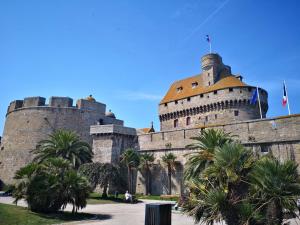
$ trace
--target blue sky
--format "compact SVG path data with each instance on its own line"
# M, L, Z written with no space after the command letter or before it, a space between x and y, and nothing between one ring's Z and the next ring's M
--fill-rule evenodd
M0 0L0 136L3 129L7 107L10 101L28 96L68 96L76 99L85 97L91 94L99 101L107 104L107 109L111 109L119 118L125 120L125 125L139 128L149 126L151 121L155 121L155 127L159 127L157 112L159 102L173 81L196 74L200 72L200 57L208 52L208 45L204 38L207 33L211 35L213 51L222 55L224 62L232 67L232 71L243 75L246 83L263 87L269 92L269 117L287 114L287 110L281 106L282 92L282 80L285 79L287 84L292 113L299 113L300 80L299 75L300 47L300 21L299 17L300 1L296 0L277 1L245 0L208 0L204 1L186 0L167 0L163 1L127 0L104 1L98 0L26 0Z

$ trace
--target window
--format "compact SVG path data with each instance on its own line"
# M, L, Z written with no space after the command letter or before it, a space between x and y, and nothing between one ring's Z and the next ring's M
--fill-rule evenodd
M187 117L186 120L186 124L187 126L191 124L191 117Z
M178 119L175 119L174 122L174 128L177 128L178 126Z
M177 89L177 93L180 93L183 89L183 87L178 87Z
M215 119L217 119L217 114L215 114Z
M229 88L229 92L233 92L233 88Z
M202 94L200 94L200 98L203 98L205 96Z
M237 110L234 111L234 116L238 116L239 115L239 111Z
M248 87L248 91L251 92L252 92L252 88L250 87Z
M196 88L198 86L198 82L194 82L193 84L192 82L192 88Z
M188 103L191 99L189 96L187 99Z
M165 103L164 106L167 107L167 103Z
M179 101L175 100L175 104L178 104L178 102Z
M208 120L208 116L206 116L205 119L206 123Z
M215 96L217 94L217 90L215 90L214 92Z
M261 152L262 154L266 154L269 153L269 146L264 144L262 145L260 145Z
M208 83L208 86L212 85L211 84L210 80Z
M208 78L210 75L210 73L208 73Z

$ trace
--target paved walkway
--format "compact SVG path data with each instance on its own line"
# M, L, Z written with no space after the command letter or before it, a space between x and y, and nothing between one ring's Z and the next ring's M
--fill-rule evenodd
M107 204L89 205L81 211L82 212L90 213L99 215L97 219L93 220L68 223L65 224L72 225L133 225L144 225L145 209L145 204L150 203L156 203L160 201L143 200L143 202L136 204ZM193 219L182 214L178 212L172 212L172 225L194 225ZM0 197L0 203L13 204L13 198L9 197ZM300 220L293 219L285 222L290 225L300 225ZM23 201L21 201L17 205L25 207L28 205ZM71 211L73 207L69 206L65 209L68 211ZM214 224L217 225L222 225L220 224ZM165 203L165 201L162 202Z
M143 202L135 204L106 204L90 205L86 205L88 206L79 212L83 212L101 215L100 216L100 220L88 221L73 222L67 224L86 225L98 225L96 224L103 225L144 225L145 209L145 203L156 203L160 201L143 200ZM172 225L194 225L193 219L175 211L172 215ZM0 203L12 204L14 198L8 197L0 197ZM23 201L21 201L17 204L20 206L26 207L26 203ZM71 211L73 207L69 206L65 210Z

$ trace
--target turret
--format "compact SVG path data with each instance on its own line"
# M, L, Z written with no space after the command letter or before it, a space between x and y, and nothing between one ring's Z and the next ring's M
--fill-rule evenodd
M202 72L202 77L204 86L210 86L214 84L218 81L220 80L221 76L224 77L230 75L231 75L231 69L230 67L223 64L221 56L215 53L209 53L211 54L204 55L201 59L201 63L203 74Z

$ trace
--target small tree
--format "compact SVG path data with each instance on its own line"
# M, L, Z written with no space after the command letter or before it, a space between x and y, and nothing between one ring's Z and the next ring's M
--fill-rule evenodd
M95 189L97 185L101 182L101 171L103 164L99 162L94 162L92 163L88 163L84 164L79 167L79 172L88 178L89 181L92 186L93 189Z
M108 196L107 193L108 187L110 183L115 184L115 186L120 179L119 168L113 164L107 163L102 164L102 163L97 162L95 163L91 163L85 164L80 167L79 171L86 176L94 187L96 187L96 185L100 185L101 188L103 188L102 197L105 198Z
M73 205L73 213L79 209L86 206L86 199L88 196L90 191L90 187L86 178L77 173L77 171L73 169L71 164L68 161L61 158L50 158L39 164L31 163L16 172L15 178L17 181L16 188L13 194L16 203L22 198L26 200L31 211L48 213L56 212L62 208L63 210L68 203Z
M146 179L146 195L151 194L151 174L150 167L152 166L155 159L153 154L145 153L143 154L141 154L140 159L140 166L139 166L142 171L145 171Z
M252 172L250 181L251 185L251 196L260 211L265 214L266 220L264 224L273 225L282 224L283 220L283 209L287 210L289 213L294 214L295 210L297 210L295 199L299 197L300 193L300 187L299 178L297 170L297 165L294 161L288 160L282 163L276 159L271 157L264 157L257 162Z
M249 180L248 182L249 173L254 164L254 159L252 153L244 148L240 143L226 143L223 146L215 149L214 157L214 161L207 166L198 176L187 180L187 183L191 193L184 207L186 212L190 215L194 217L196 222L202 221L203 223L210 224L224 220L229 225L240 225L244 224L244 216L246 209L250 210L248 198Z
M138 152L133 149L129 148L130 149L125 150L121 156L121 163L123 163L126 165L128 173L128 192L132 194L134 190L133 187L133 170L134 168L138 168L140 162L140 158Z
M49 136L49 139L44 140L40 141L36 148L33 152L36 156L33 161L40 163L49 158L61 157L62 158L70 161L74 168L78 170L79 166L85 163L92 162L93 153L91 148L89 144L83 141L81 141L79 137L74 132L66 130L58 130Z
M191 149L197 150L198 151L187 154L188 159L185 165L185 169L184 174L185 180L192 179L199 176L202 171L213 162L216 149L221 147L225 144L233 141L232 136L228 133L226 133L221 130L209 129L204 129L200 135L196 137L192 137L191 139L197 141L194 143L186 146L186 148Z
M177 157L172 153L168 153L161 157L163 164L167 167L168 179L168 194L171 195L172 189L172 171L174 170L175 166L175 161Z

